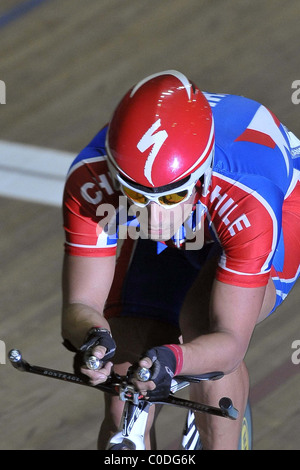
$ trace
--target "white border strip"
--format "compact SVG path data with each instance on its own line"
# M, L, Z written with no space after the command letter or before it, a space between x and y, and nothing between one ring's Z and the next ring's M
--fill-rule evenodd
M8 142L0 140L0 196L60 207L62 203L62 197L65 179L68 170L76 154L29 145Z

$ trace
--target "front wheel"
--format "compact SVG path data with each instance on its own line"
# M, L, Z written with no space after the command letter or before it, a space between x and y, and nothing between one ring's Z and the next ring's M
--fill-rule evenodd
M107 450L115 451L116 450L136 450L136 446L135 445L131 440L124 438L121 442L115 443L110 444L107 448Z
M252 433L253 435L252 426L252 418L251 407L249 401L248 401L243 419L241 433L239 444L239 450L252 450Z

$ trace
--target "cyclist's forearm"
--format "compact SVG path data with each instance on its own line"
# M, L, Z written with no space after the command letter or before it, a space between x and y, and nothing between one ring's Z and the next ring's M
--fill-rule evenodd
M232 334L224 332L217 332L201 336L190 342L182 345L183 357L183 366L181 374L187 374L196 375L209 372L220 371L226 374L233 372L240 364L243 361L246 351L245 347Z
M63 338L68 340L76 347L80 347L83 343L89 329L96 326L110 329L107 321L101 313L92 307L78 303L74 303L64 306L62 314L62 334Z

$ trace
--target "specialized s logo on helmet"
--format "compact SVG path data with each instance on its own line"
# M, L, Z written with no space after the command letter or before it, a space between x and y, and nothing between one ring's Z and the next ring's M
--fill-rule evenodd
M145 187L158 188L179 182L188 177L196 181L206 172L211 165L214 147L214 126L211 108L203 93L189 81L187 77L178 71L171 70L148 76L132 88L122 99L114 113L109 126L106 144L109 162L115 173L115 177L123 184L127 184L131 181Z
M145 164L144 171L146 177L151 185L153 186L153 182L151 177L152 167L155 159L160 149L168 137L167 131L163 130L157 131L161 125L161 119L158 119L144 135L137 145L137 147L143 154L148 148L152 147Z

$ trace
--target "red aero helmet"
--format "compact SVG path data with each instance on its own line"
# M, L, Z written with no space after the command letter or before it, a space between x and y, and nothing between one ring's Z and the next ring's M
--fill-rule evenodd
M214 126L212 112L208 102L202 92L191 83L186 76L177 71L169 70L148 77L136 84L123 98L115 110L109 125L106 145L110 166L113 165L115 174L120 182L130 186L130 181L146 188L158 188L186 180L190 183L192 178L196 181L210 170L214 151Z

